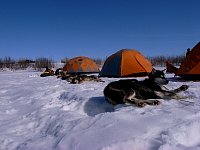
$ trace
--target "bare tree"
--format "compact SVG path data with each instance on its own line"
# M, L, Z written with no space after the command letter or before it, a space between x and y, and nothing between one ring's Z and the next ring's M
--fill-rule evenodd
M5 57L2 62L3 62L3 68L13 69L15 64L15 60L10 57Z
M3 61L4 60L0 59L0 68L2 71L3 67Z
M94 59L94 63L95 61L98 66L102 66L102 65L104 61L103 59L99 58L94 58L93 61Z
M28 69L26 68L31 67L31 63L34 61L31 60L22 58L23 59L19 59L17 62L17 64L18 68L23 69Z
M66 63L70 60L66 57L62 59L61 58L61 63Z
M40 71L44 68L46 67L50 68L54 68L54 63L53 59L49 58L41 57L43 58L37 58L35 61L35 69Z
M180 65L185 58L185 57L184 55L170 56L164 56L160 55L162 56L147 57L147 59L149 59L154 66L165 66L166 61L167 61L171 62L173 65Z

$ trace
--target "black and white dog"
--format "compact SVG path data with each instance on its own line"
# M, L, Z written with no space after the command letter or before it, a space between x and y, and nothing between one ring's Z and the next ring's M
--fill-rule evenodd
M149 78L146 79L142 81L139 81L135 79L128 79L116 81L109 83L105 88L103 92L106 99L113 105L126 103L133 104L139 107L144 107L146 104L151 105L159 105L160 101L156 99L170 99L174 98L177 99L177 93L184 91L188 89L188 85L183 85L178 88L174 90L163 89L162 85L167 84L168 82L164 75L164 72L162 71L157 70L153 69L153 71L149 74ZM153 100L148 100L150 99L155 99Z

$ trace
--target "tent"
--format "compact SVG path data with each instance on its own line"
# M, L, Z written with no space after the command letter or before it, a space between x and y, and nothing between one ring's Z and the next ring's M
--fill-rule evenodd
M178 70L176 75L177 75L183 78L188 79L200 79L200 42L195 46L194 46L190 52L186 57L185 59L181 64L180 68Z
M78 73L76 74L85 73L97 73L99 72L99 68L95 62L91 59L87 57L81 56L80 57L76 57L69 60L63 68L63 71L66 71L68 73L74 74Z
M134 77L145 76L152 71L152 65L140 52L136 50L127 49L123 49L113 54L107 58L100 72L100 76L105 77Z

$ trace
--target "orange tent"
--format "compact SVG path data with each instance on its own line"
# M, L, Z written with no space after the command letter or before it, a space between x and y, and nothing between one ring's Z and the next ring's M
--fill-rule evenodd
M87 57L81 56L80 57L76 57L69 60L63 68L63 70L67 72L68 73L98 73L99 71L99 69L96 63L91 59Z
M132 77L145 76L152 71L152 65L141 53L136 50L127 49L123 49L119 51L108 57L105 62L100 72L100 76L111 77Z
M176 75L177 75L183 78L190 79L200 79L200 42L195 46L193 47L191 51L187 56L183 62L181 64L180 68L178 70Z

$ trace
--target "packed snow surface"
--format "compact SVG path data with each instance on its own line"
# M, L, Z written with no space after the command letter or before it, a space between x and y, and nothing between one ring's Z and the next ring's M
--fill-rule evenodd
M174 80L173 75L166 74L170 81L166 88L174 89L184 84L189 85L189 89L180 94L188 98L177 100L173 99L169 100L161 100L160 106L147 106L140 108L129 105L121 105L113 106L106 101L103 94L103 89L108 83L120 79L114 78L101 78L106 82L85 82L81 84L71 84L54 76L48 77L40 77L40 72L21 71L15 72L4 71L0 73L1 86L0 87L0 150L40 150L108 150L200 150L200 82ZM138 78L138 80L143 80L143 78Z

